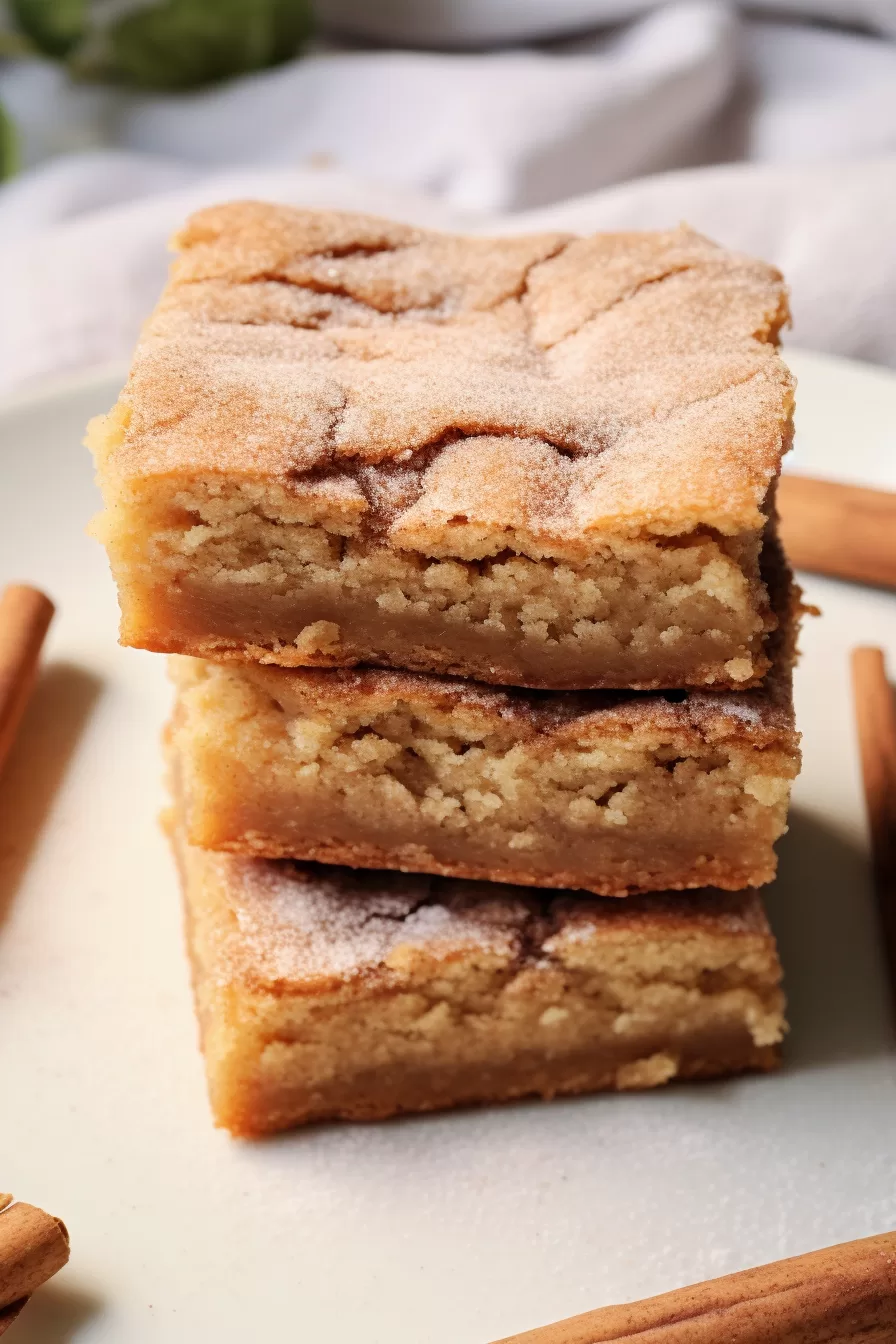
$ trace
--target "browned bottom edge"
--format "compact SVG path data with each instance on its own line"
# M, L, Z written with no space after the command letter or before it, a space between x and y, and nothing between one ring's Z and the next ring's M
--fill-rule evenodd
M596 1051L590 1056L584 1052L571 1059L524 1059L490 1069L484 1064L476 1069L411 1071L401 1067L346 1079L330 1098L312 1095L300 1088L263 1089L247 1087L245 1095L225 1108L217 1107L216 1123L238 1138L256 1138L303 1125L333 1121L374 1122L409 1115L589 1094L653 1089L656 1084L621 1089L616 1082L620 1059L609 1060ZM724 1032L725 1044L716 1054L701 1053L700 1048L689 1051L686 1043L677 1043L682 1055L674 1082L710 1081L752 1072L770 1072L781 1066L780 1046L756 1047L745 1030Z
M733 892L762 885L774 880L774 863L755 869L738 868L710 858L696 872L692 866L678 870L668 868L639 874L637 880L626 883L618 879L595 880L577 869L540 870L439 860L421 846L404 845L389 849L363 842L353 843L292 837L287 843L253 831L251 836L232 841L217 836L212 843L192 833L190 843L209 850L242 854L256 858L289 859L358 868L430 873L434 875L549 889L579 890L606 897L621 898L664 890L695 890L710 886Z

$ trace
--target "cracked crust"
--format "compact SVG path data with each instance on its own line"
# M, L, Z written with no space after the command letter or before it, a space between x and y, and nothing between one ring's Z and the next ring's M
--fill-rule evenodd
M685 227L665 233L487 239L441 235L375 219L246 202L202 210L174 240L180 254L161 302L146 329L114 418L120 431L106 468L120 478L182 471L278 480L332 517L388 533L393 544L431 551L451 541L450 554L495 554L515 532L585 553L593 530L676 534L702 524L728 535L763 527L762 505L788 439L792 381L773 345L788 310L780 276L772 267L725 251Z
M215 1119L238 1134L257 1134L331 1116L365 1118L530 1095L655 1086L674 1078L701 1077L774 1066L785 1027L777 952L757 893L694 892L684 896L651 895L624 903L424 877L239 858L191 849L177 830L174 839L182 875L195 991Z
M765 639L773 623L758 562L777 475L791 436L792 381L775 348L788 308L779 273L757 261L726 252L685 227L663 233L491 238L446 236L380 220L246 202L202 211L181 232L171 279L144 333L119 403L89 429L107 512L97 522L120 588L123 643L163 651L302 666L383 665L549 689L757 684L767 669Z

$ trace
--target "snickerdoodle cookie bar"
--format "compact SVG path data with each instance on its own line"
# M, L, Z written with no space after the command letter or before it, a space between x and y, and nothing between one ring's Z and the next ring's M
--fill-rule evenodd
M531 1096L655 1087L675 1079L704 1078L775 1066L785 1026L777 951L757 893L709 891L615 901L426 877L252 859L191 848L180 831L175 838L183 882L190 957L212 1108L216 1122L239 1135L257 1135L327 1118L365 1119Z
M98 523L120 592L123 643L149 649L290 666L375 665L537 688L749 687L768 670L767 640L774 623L759 559L782 457L791 438L792 384L775 345L788 308L781 277L770 266L720 248L683 226L669 232L488 238L445 235L375 218L245 202L203 210L178 234L171 279L141 338L128 381L115 408L90 428L106 508Z

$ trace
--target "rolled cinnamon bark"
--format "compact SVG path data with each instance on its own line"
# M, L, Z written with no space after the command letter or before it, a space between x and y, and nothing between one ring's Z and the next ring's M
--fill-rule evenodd
M12 1202L0 1214L0 1312L29 1295L62 1268L69 1259L69 1238L65 1226L60 1220L29 1204Z
M34 684L41 647L54 612L54 605L44 593L26 585L11 585L0 595L0 769L9 750Z
M896 1233L887 1233L762 1266L626 1305L603 1308L496 1342L498 1344L679 1344L822 1344L892 1344L896 1337Z
M779 479L776 498L779 515L779 530L788 557L794 568L877 586L896 587L896 493L846 485L789 473Z
M852 651L852 672L855 710L872 853L872 864L877 905L888 969L891 995L896 1005L896 698L889 682L883 650L873 647L860 647Z

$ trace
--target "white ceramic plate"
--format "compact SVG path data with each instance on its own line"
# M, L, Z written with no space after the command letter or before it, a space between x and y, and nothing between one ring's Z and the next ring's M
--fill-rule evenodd
M0 1186L65 1216L72 1235L72 1264L34 1299L16 1328L16 1344L195 1344L288 1339L319 1344L478 1344L552 1319L896 1225L896 1086L890 1022L866 869L863 812L848 685L847 652L856 641L883 643L896 664L896 596L811 579L805 588L826 614L806 627L797 696L806 754L790 834L781 846L781 877L769 895L787 972L793 1029L782 1074L643 1094L513 1106L374 1125L322 1127L258 1144L235 1142L211 1127L188 987L174 872L154 819L163 802L157 739L169 698L162 658L116 647L116 600L102 551L83 532L97 502L81 434L88 416L111 405L118 385L108 377L9 405L0 413L0 581L23 577L44 586L60 604L39 689L0 789ZM896 377L842 361L793 355L801 384L799 441L792 465L803 470L896 486Z

